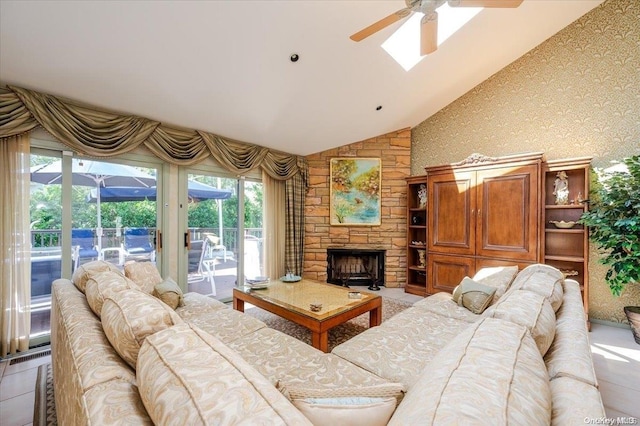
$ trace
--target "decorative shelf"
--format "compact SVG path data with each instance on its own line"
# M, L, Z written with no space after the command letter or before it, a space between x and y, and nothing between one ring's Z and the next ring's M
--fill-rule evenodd
M575 204L573 205L545 205L546 210L547 209L575 209L584 210L584 205L582 204Z
M565 256L549 255L545 255L545 260L563 261L568 262L574 262L578 263L580 262L584 262L585 259L583 257L571 256Z

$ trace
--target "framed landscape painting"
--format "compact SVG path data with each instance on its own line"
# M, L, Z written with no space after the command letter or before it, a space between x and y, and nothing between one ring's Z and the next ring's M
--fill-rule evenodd
M377 158L331 158L330 163L330 225L337 225L352 226L356 225L369 226L381 224L381 203L380 199L381 177L381 160Z

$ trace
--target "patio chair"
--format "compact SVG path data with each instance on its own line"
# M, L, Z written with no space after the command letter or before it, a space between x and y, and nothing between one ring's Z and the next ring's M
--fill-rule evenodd
M146 260L155 261L155 248L151 241L151 239L148 228L124 228L123 235L123 241L120 254L120 263L123 264L127 260L134 258L137 260Z
M94 244L94 233L92 229L72 229L71 234L73 252L72 253L72 257L74 264L74 271L78 267L81 259L88 259L97 260L99 256L98 246Z
M194 283L203 281L208 278L211 288L211 293L208 295L216 296L216 290L214 278L215 266L215 259L209 256L209 245L208 240L197 240L191 242L191 247L188 254L188 283Z
M220 238L214 234L210 233L204 233L206 244L207 253L207 257L213 259L222 259L223 263L229 260L234 260L233 252L227 250L227 248L225 245L219 244Z

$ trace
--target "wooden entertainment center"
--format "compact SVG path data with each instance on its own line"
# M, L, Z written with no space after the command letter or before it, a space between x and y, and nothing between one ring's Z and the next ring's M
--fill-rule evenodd
M583 300L586 311L588 307L588 235L583 226L575 223L588 206L590 158L545 161L542 153L528 153L501 157L491 157L475 154L458 163L425 168L425 175L407 177L407 277L405 292L425 296L441 291L451 292L465 276L471 277L482 267L515 264L522 268L535 263L547 263L560 269L569 277L579 282L583 291ZM568 182L568 200L564 201L556 197L554 191L559 172L564 172Z

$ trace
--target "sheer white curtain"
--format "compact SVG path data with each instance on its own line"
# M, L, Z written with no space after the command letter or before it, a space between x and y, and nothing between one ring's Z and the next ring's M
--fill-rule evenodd
M31 280L30 261L30 210L29 206L30 188L30 137L26 134L7 138L0 139L0 205L2 209L0 213L0 246L3 256L3 261L0 265L0 357L29 349Z
M263 245L265 256L265 274L271 278L276 279L284 275L286 271L285 258L285 214L286 210L285 191L285 182L276 180L263 171L262 176L262 180L264 191L264 211L263 218L264 234Z

